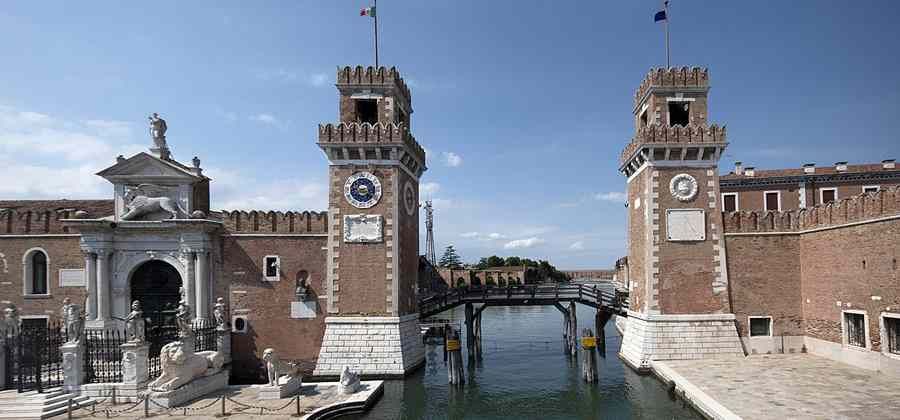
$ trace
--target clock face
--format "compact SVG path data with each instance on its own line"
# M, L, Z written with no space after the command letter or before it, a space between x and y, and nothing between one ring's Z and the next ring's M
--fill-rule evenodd
M345 183L344 190L345 197L350 204L357 208L369 208L377 204L381 197L382 191L380 182L376 176L367 172L359 172L349 177Z
M692 176L683 172L673 177L670 182L670 191L673 197L684 202L692 200L696 195L698 191L698 185L696 179Z
M415 189L412 184L409 180L404 187L404 196L403 196L405 207L407 212L410 216L414 215L418 205L416 198Z

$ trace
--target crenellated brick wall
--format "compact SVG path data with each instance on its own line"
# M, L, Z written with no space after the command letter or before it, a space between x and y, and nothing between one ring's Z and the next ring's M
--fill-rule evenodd
M91 218L105 217L113 214L113 200L16 200L14 201L0 201L0 234L12 234L16 235L29 234L62 234L69 233L68 227L63 226L62 220L74 218L81 216ZM79 211L84 212L76 216Z
M674 88L684 88L688 87L703 88L709 88L709 73L707 68L693 67L671 67L669 68L654 68L650 70L641 83L635 93L634 100L635 104L641 102L646 94L653 88L659 87Z
M327 219L327 212L293 211L284 212L278 211L230 211L226 210L219 212L226 230L230 233L263 233L286 234L323 234L328 232Z
M646 127L638 128L634 137L621 153L620 164L624 164L633 155L636 150L645 145L652 144L670 144L674 143L685 144L722 144L727 143L726 127L714 124L708 125L666 126L653 124Z

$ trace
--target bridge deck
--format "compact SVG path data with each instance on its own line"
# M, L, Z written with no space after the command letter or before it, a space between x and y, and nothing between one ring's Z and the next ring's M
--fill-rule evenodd
M627 293L602 290L595 285L571 284L551 284L547 285L530 285L501 287L479 286L451 289L444 293L431 296L420 301L419 306L420 319L426 318L467 303L480 303L490 306L515 306L554 305L565 302L575 302L620 315L624 315L628 306L627 301Z

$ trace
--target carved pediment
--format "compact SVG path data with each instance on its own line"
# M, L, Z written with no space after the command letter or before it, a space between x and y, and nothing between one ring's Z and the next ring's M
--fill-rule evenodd
M192 172L189 168L174 161L164 160L143 152L123 160L110 167L96 174L114 183L129 182L129 183L142 182L152 183L156 182L179 183L192 183L206 178Z

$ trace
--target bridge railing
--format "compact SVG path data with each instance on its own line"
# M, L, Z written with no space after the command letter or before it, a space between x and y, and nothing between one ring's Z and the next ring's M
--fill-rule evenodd
M598 307L605 307L613 310L620 311L627 307L627 293L600 289L596 285L566 284L540 284L536 285L522 285L502 287L488 286L473 286L451 289L444 293L428 297L419 302L419 313L425 315L438 313L464 303L472 303L492 301L537 299L538 300L570 301L575 300Z

